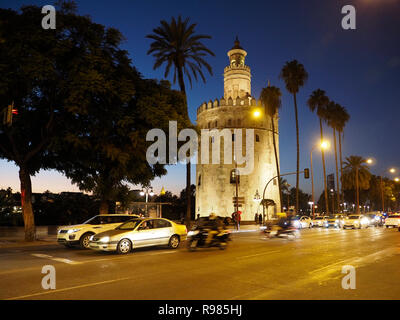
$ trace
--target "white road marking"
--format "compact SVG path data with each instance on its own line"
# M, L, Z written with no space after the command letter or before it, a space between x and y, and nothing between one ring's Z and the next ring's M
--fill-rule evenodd
M235 258L238 259L243 259L259 256L263 255L267 255L273 253L281 252L281 250L273 250L275 251L270 251L256 254L243 256Z
M62 262L68 264L80 264L83 262L79 262L71 260L64 258L59 258L44 254L30 254L33 256L40 258L49 259L55 261Z
M60 289L51 290L42 292L39 292L31 294L21 296L13 297L5 299L6 300L14 300L27 298L42 295L49 294L71 290L77 289L94 286L104 284L116 282L130 279L132 278L127 277L126 278L122 278L118 279L110 280L99 282L82 285L76 286Z

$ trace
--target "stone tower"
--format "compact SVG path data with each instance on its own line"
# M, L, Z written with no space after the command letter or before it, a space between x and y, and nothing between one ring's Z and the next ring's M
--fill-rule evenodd
M244 175L240 173L241 168L234 161L230 164L224 164L223 149L226 142L224 138L220 138L220 162L212 165L211 158L211 150L214 143L214 138L210 136L210 164L201 163L199 154L199 161L196 167L196 215L206 216L213 212L220 216L230 216L235 210L233 199L236 195L244 201L239 208L242 213L242 220L254 220L255 213L262 213L263 209L259 200L255 200L257 194L261 199L265 185L272 177L277 176L272 139L271 118L264 113L260 102L251 96L251 70L245 63L247 52L241 47L238 39L236 38L233 48L228 51L229 64L224 70L224 98L211 100L202 104L197 110L197 124L199 129L217 130L230 129L230 138L228 143L231 143L233 148L235 138L234 129L240 129L242 133L243 152L246 152L246 129L254 129L254 168L251 173ZM279 209L279 190L276 179L268 185L264 198L275 200L276 206L268 209L269 218ZM278 156L279 154L279 135L277 131L275 136ZM275 130L278 131L278 116L275 120ZM239 171L237 187L235 173ZM259 111L260 117L255 117L255 111Z

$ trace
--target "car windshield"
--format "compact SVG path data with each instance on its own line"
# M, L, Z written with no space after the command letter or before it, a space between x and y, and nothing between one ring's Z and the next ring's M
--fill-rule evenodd
M359 219L359 216L353 215L354 216L349 216L349 219Z
M134 217L127 215L98 215L94 217L93 217L85 222L84 223L84 224L97 225L101 224L105 224L122 223L132 219Z
M136 228L138 224L143 220L139 219L134 219L129 221L128 221L122 224L118 227L115 229L122 230L132 230Z

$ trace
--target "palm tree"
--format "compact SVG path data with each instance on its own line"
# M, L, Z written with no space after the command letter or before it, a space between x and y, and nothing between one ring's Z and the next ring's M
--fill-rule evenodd
M260 95L260 99L265 109L265 113L269 115L271 120L272 132L274 152L278 179L279 194L280 204L280 210L282 213L282 188L281 184L279 162L277 152L276 142L275 135L275 117L277 116L279 108L281 107L281 97L282 95L280 89L274 86L269 86L269 82L267 87L262 89L262 91Z
M299 153L300 153L299 140L298 112L296 96L298 92L300 87L304 86L304 85L308 78L308 74L303 65L296 60L292 60L294 61L287 62L282 69L279 77L284 80L287 89L289 93L293 94L294 102L295 113L296 127L296 136L297 154L296 177L296 214L299 207L299 168L300 164Z
M174 69L173 83L175 83L177 77L181 92L184 94L187 102L186 92L184 80L184 73L187 77L192 88L192 75L197 82L198 74L205 83L205 78L201 67L205 67L212 76L212 68L203 58L208 55L214 56L214 53L205 46L201 41L203 39L211 39L210 35L195 34L196 24L189 24L189 18L182 20L180 15L177 20L173 16L169 23L164 20L160 21L160 26L154 29L152 34L145 36L153 40L147 54L152 54L155 58L153 69L157 69L166 62L164 77L168 77L171 67ZM191 214L191 199L190 195L191 177L191 166L189 160L186 165L186 196L187 201L186 205L186 224L189 225ZM189 114L187 109L187 117L189 120Z
M371 176L368 166L366 164L366 159L359 156L351 156L346 158L344 169L343 181L342 182L345 189L355 189L356 214L360 214L359 207L359 192L360 188L365 190L369 188L369 183Z
M340 204L340 192L339 183L338 164L337 153L336 132L336 128L337 130L340 114L340 110L341 106L333 101L332 101L328 103L327 110L327 115L326 120L329 126L332 128L333 132L334 144L335 156L336 174L337 190L336 195L337 193L337 207L339 210Z
M323 140L323 128L322 121L325 121L327 116L327 106L329 102L329 98L326 95L324 90L318 89L313 91L308 100L307 103L312 113L316 110L317 115L319 119L320 129L321 143ZM329 215L329 205L327 187L326 169L324 151L325 150L321 149L322 161L323 166L324 186L324 191L326 211Z
M349 121L350 117L349 113L347 111L344 107L341 106L338 108L338 112L336 124L336 129L338 133L339 139L339 145L340 165L340 181L342 181L343 174L343 170L342 149L342 137L345 125ZM342 182L341 187L342 201L340 202L344 203L343 183Z

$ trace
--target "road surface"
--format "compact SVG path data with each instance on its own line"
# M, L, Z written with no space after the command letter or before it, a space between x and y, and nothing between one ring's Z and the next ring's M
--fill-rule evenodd
M69 249L55 243L38 246L6 248L0 248L0 299L148 299L153 300L164 299L268 299L400 299L400 233L397 229L369 228L358 230L313 229L301 231L298 239L290 241L283 239L266 239L258 232L246 232L234 234L227 250L223 251L216 248L200 249L195 252L188 252L184 246L175 251L164 247L140 249L123 256L111 253L101 253L89 250ZM41 285L44 276L41 272L44 265L53 265L56 271L56 289L44 290ZM356 289L342 289L342 268L346 265L354 266L356 274Z

